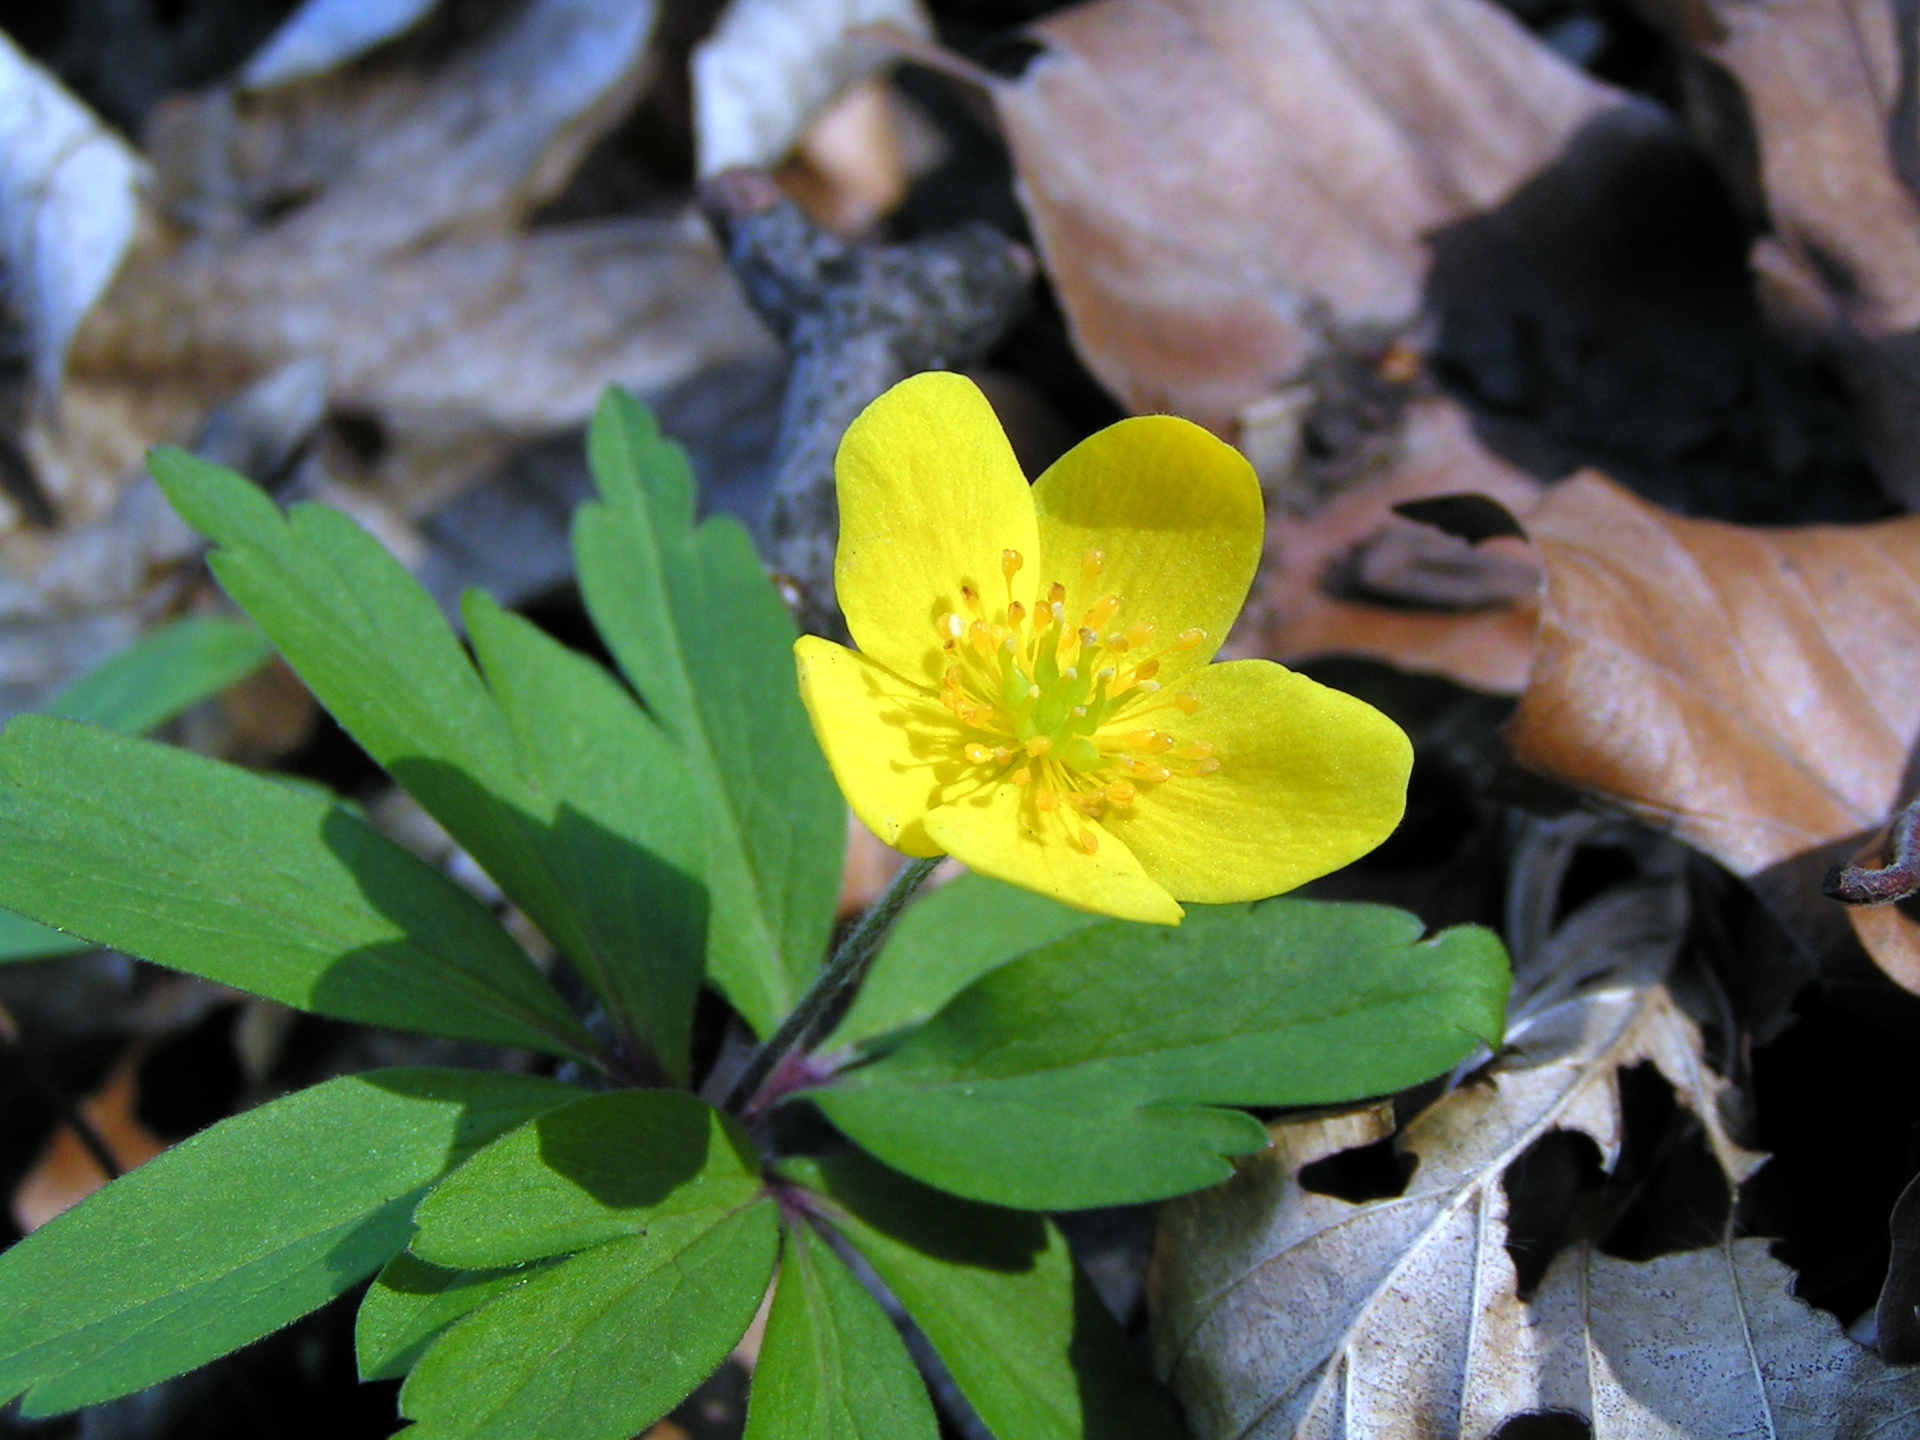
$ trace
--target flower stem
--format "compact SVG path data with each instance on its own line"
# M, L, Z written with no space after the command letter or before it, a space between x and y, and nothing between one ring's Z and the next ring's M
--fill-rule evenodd
M910 861L849 933L795 1007L770 1038L753 1053L722 1107L735 1115L757 1108L761 1090L788 1056L817 1042L820 1028L862 982L898 914L939 863L940 857Z

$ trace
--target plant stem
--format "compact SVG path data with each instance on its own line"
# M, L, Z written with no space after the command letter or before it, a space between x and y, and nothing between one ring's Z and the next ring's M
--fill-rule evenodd
M818 1030L862 982L900 910L937 867L940 857L910 861L855 926L775 1033L753 1053L722 1107L737 1115L747 1110L781 1062L798 1049L803 1051L819 1039Z

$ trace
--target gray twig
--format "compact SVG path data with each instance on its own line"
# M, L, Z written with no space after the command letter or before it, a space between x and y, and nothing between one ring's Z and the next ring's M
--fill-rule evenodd
M850 244L813 225L762 171L735 169L718 174L701 188L702 205L751 304L792 354L792 368L775 449L771 501L766 523L767 556L773 567L798 585L806 628L832 633L840 629L832 579L837 523L833 462L840 438L862 409L894 383L922 370L960 368L978 359L1000 338L1022 310L1036 267L1031 251L978 222L895 245Z

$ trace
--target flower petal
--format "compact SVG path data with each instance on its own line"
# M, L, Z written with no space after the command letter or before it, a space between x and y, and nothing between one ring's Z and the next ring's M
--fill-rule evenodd
M884 842L910 855L927 858L944 852L928 838L920 822L930 808L953 798L955 784L969 772L960 748L964 741L958 722L931 694L864 656L817 637L803 636L794 644L800 691L815 733L844 796L857 817Z
M1029 790L1006 783L986 785L972 795L927 812L924 831L936 845L978 873L1035 891L1078 909L1151 923L1178 924L1184 912L1162 886L1149 877L1133 854L1099 824L1059 810L1044 816L1033 807ZM1074 841L1083 829L1095 835L1099 848L1090 855Z
M1032 488L1038 519L1041 587L1056 580L1066 585L1068 616L1076 618L1101 597L1113 593L1123 602L1111 626L1120 630L1147 621L1157 629L1150 653L1160 654L1163 679L1209 661L1240 611L1259 562L1265 530L1259 481L1242 455L1194 423L1165 415L1125 419L1085 439L1049 467ZM1166 650L1177 635L1193 627L1205 631L1205 642L1188 652ZM1104 568L1089 582L1082 568L1085 555L1096 548L1104 555Z
M1014 579L1015 598L1030 601L1038 546L1031 493L992 407L973 382L957 374L931 371L900 382L868 406L847 430L835 460L841 526L834 574L838 601L857 647L907 678L936 685L944 668L935 623L945 611L966 615L959 590L969 583L997 615L1009 596L1001 559L1008 548L1020 552L1026 567Z
M1411 744L1397 725L1367 703L1264 660L1219 663L1188 675L1182 684L1200 699L1199 711L1176 728L1179 735L1213 742L1221 768L1207 776L1182 776L1142 790L1133 806L1107 815L1108 828L1137 855L1148 873L1180 899L1206 904L1252 900L1287 891L1349 863L1377 847L1401 821L1412 760Z

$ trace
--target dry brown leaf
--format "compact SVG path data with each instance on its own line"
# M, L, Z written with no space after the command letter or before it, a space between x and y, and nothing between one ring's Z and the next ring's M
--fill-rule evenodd
M1552 54L1500 8L1483 0L1105 0L1048 18L1033 31L1047 46L1017 80L988 82L1012 149L1027 210L1081 354L1105 385L1134 411L1173 410L1230 436L1242 411L1301 372L1327 330L1394 329L1415 315L1427 262L1425 233L1498 203L1556 156L1571 133L1621 98Z
M62 1125L55 1131L42 1154L17 1187L12 1200L12 1218L23 1232L31 1232L106 1184L109 1178L70 1126ZM138 1049L118 1063L97 1092L80 1103L79 1109L124 1173L147 1161L167 1147L136 1118Z
M1522 542L1498 538L1473 547L1393 514L1392 507L1409 500L1454 493L1482 493L1523 517L1538 503L1544 487L1523 472L1492 455L1473 437L1465 413L1452 401L1432 396L1407 406L1387 474L1303 515L1277 504L1270 515L1266 565L1236 641L1238 649L1292 663L1331 654L1360 655L1416 672L1442 674L1472 688L1496 694L1518 694L1525 684L1536 622L1537 560ZM1456 578L1480 587L1478 603L1441 607L1442 591L1401 597L1429 601L1425 609L1368 602L1340 583L1342 573L1381 557L1386 545L1453 565Z
M1548 570L1538 649L1506 742L1521 764L1587 791L1685 839L1745 877L1761 877L1760 891L1791 925L1818 906L1839 913L1813 891L1829 862L1849 857L1911 794L1915 744L1920 738L1920 516L1850 527L1760 530L1669 515L1592 473L1559 485L1526 522ZM1890 906L1846 911L1874 959L1899 983L1920 992L1920 927Z
M1732 1141L1720 1116L1726 1084L1703 1064L1698 1031L1657 982L1651 951L1638 963L1515 1024L1500 1064L1418 1116L1403 1139L1419 1162L1402 1196L1356 1203L1303 1189L1299 1172L1313 1161L1392 1133L1391 1109L1270 1126L1274 1148L1244 1163L1228 1184L1165 1206L1156 1269L1156 1362L1181 1394L1199 1440L1365 1437L1369 1440L1489 1440L1514 1414L1558 1410L1587 1421L1594 1440L1720 1440L1737 1434L1811 1440L1892 1432L1920 1406L1920 1371L1893 1371L1788 1292L1789 1273L1754 1239L1634 1264L1577 1244L1556 1256L1531 1300L1521 1300L1506 1238L1505 1168L1542 1135L1560 1128L1590 1135L1610 1168L1623 1140L1617 1077L1624 1068L1651 1061L1698 1120L1729 1184L1739 1184L1761 1160Z

